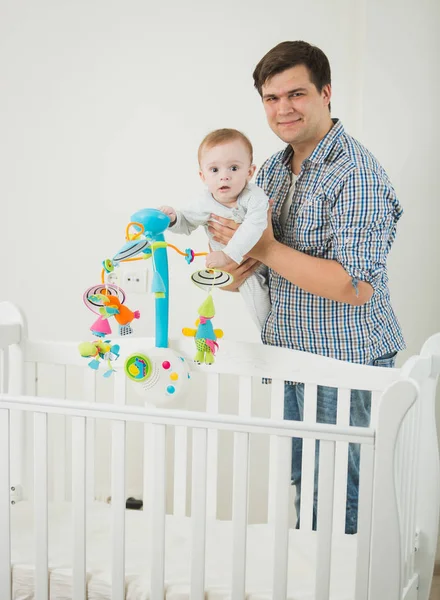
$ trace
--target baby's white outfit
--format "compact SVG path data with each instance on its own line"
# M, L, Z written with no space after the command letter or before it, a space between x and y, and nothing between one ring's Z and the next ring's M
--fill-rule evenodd
M261 188L249 182L238 197L236 206L232 208L223 205L215 200L209 191L205 191L193 204L190 209L182 211L176 211L177 218L175 224L170 227L170 232L188 235L198 227L203 225L213 251L221 250L239 265L245 256L257 242L267 226L267 214L269 203L268 197ZM262 265L238 288L250 311L251 317L261 330L270 310L270 303L267 266ZM208 222L213 214L229 219L241 224L226 246L214 240L208 229Z

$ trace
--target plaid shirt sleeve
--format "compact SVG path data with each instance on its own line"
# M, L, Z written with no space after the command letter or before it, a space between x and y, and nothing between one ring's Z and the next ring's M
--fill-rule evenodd
M336 198L330 217L335 258L344 268L352 278L353 285L357 291L357 281L364 281L370 283L375 289L386 272L386 258L395 236L396 223L402 212L397 202L394 190L386 176L371 170L359 169L354 169L344 181Z

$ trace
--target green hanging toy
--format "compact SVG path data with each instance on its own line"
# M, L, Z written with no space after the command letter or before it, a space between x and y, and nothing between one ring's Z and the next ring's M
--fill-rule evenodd
M218 346L217 339L224 337L222 329L214 329L211 321L215 314L215 310L213 300L210 293L205 300L200 306L198 310L199 318L195 323L197 329L187 328L182 329L183 335L195 338L196 347L197 351L193 361L199 364L203 363L209 365L213 364L215 359L214 356Z

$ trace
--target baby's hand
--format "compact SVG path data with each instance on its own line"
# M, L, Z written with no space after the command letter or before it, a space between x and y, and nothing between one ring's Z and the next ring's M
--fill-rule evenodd
M173 207L167 206L162 206L157 210L159 210L165 214L170 217L170 226L174 225L177 219L177 216L175 211Z
M221 269L230 263L231 259L222 251L215 251L209 253L206 258L206 268L217 268Z

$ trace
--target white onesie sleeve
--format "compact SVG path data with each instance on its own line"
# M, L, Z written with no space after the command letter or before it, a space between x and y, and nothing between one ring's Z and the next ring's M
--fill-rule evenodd
M227 245L225 246L224 251L232 260L239 264L242 262L244 255L248 253L258 241L267 227L267 213L269 205L269 199L262 189L252 184L250 197L247 201L246 214L243 221Z
M176 216L177 218L175 224L170 227L169 230L174 233L179 234L189 235L200 226L206 225L210 217L211 212L209 206L207 207L204 202L199 199L193 203L192 207L183 211L176 211Z

